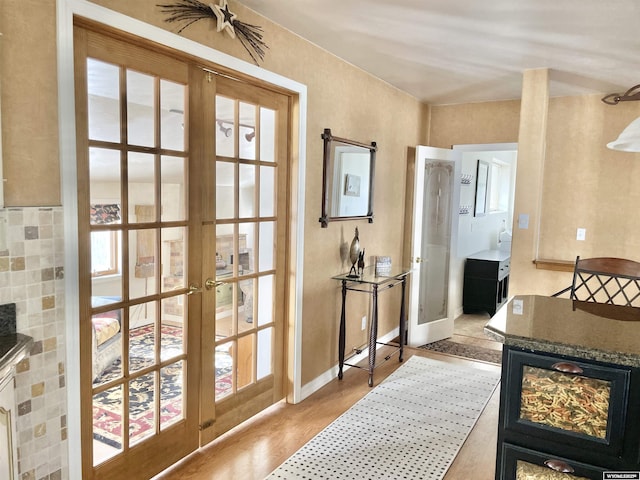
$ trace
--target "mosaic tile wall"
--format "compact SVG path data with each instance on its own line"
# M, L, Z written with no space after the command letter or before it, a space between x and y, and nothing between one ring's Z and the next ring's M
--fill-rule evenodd
M64 283L63 211L61 207L49 208L9 208L0 210L0 221L4 225L6 245L0 244L0 304L16 302L18 332L33 337L34 344L29 356L17 365L16 383L18 466L20 480L66 480L68 476L68 456L66 418Z

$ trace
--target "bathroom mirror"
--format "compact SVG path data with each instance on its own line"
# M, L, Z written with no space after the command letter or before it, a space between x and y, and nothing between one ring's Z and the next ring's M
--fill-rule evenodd
M333 136L330 129L325 129L322 135L324 143L323 188L322 215L319 219L322 227L327 227L330 221L361 219L367 219L369 223L373 223L373 201L376 143L366 144L355 141Z
M487 206L487 193L489 169L489 163L478 159L477 168L475 200L474 217L483 216L486 214Z

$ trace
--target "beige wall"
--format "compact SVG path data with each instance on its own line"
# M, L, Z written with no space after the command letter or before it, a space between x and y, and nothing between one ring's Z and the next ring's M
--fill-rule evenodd
M539 236L541 200L544 188L545 149L549 99L549 69L537 69L524 72L523 79L520 122L518 140L519 145L514 208L515 213L513 226L510 293L536 293L527 291L532 288L525 275L531 268L533 259L537 258L537 249ZM522 222L528 225L520 227L520 216L527 216Z
M43 206L60 205L60 180L58 156L59 145L57 116L56 35L55 23L56 19L55 0L1 0L0 5L0 28L2 32L2 56L0 65L2 88L2 125L3 169L5 206Z
M604 95L585 95L583 96L550 98L548 108L542 194L540 201L540 223L534 251L527 257L522 257L523 269L518 274L515 293L553 294L571 283L571 274L536 270L531 262L536 250L538 258L573 262L578 255L583 258L603 256L621 257L640 261L640 225L633 220L640 198L640 154L612 151L605 144L615 139L628 123L640 115L640 105L636 102L612 106L604 104L600 99ZM586 228L586 241L576 241L577 228ZM518 242L514 234L514 245Z
M606 148L606 144L615 139L628 123L640 115L640 102L634 102L612 106L604 104L601 100L602 94L589 96L554 98L550 101L544 181L545 187L542 200L542 218L539 257L574 261L576 254L583 257L604 256L614 256L640 260L640 224L634 220L640 203L640 154L617 152ZM579 226L587 229L586 241L576 241L576 230Z
M428 141L430 146L445 148L449 148L453 145L460 144L512 143L518 142L518 129L520 114L520 100L509 100L506 101L437 106L431 107L431 128Z
M571 273L535 269L534 258L574 261L575 257L614 256L640 260L640 224L632 220L640 202L640 154L613 151L606 148L606 143L615 139L628 123L640 115L640 103L634 102L610 106L600 101L603 94L549 98L546 113L540 110L545 100L539 100L522 106L519 100L431 107L430 145L442 147L470 143L523 142L519 135L521 112L526 127L529 119L537 118L542 130L540 140L529 134L519 148L518 169L512 259L515 268L512 272L511 294L551 294L567 286L571 280ZM521 213L531 214L529 232L517 231L517 216ZM544 78L524 83L523 99L530 95L536 98L535 90ZM577 227L587 228L586 241L576 241ZM534 178L537 170L532 170L532 163L541 165L540 180Z

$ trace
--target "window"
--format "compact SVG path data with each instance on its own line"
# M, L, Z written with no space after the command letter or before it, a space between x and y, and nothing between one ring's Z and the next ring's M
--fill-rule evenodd
M119 249L119 236L118 232L112 231L95 231L91 233L91 274L93 277L119 274Z
M509 211L509 207L511 184L511 168L510 164L494 158L491 163L489 189L490 189L489 200L489 212Z
M115 275L120 273L120 244L121 240L119 231L107 230L95 230L91 232L91 273L92 277L96 277L110 275ZM92 204L90 211L90 219L91 225L104 225L120 223L120 206L117 204Z

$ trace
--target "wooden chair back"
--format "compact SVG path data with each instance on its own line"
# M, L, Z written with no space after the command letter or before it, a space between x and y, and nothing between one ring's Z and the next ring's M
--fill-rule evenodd
M553 295L558 297L564 293L569 292L570 299L585 302L592 302L628 306L640 307L640 263L632 260L609 257L582 259L578 256L575 264L573 278L571 286Z

